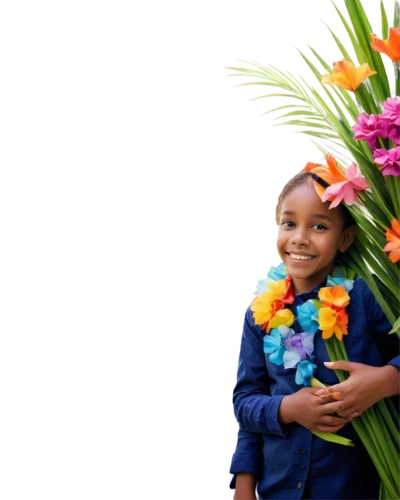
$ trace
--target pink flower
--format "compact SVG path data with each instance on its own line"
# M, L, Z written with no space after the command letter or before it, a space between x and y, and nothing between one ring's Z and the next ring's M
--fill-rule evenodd
M391 125L400 126L400 98L390 98L386 100L383 104L384 110L381 116L384 118L389 119Z
M383 176L390 175L400 176L400 146L398 146L390 150L382 149L377 149L374 153L375 162L380 168Z
M367 180L362 175L360 170L354 162L346 170L345 176L347 180L342 182L334 183L326 189L321 199L322 203L331 199L330 209L335 207L343 200L346 205L351 205L356 201L358 201L358 196L356 191L366 190L369 186Z
M376 138L379 137L388 138L395 140L398 134L397 127L391 127L390 119L385 118L381 115L374 115L360 114L357 118L357 123L352 128L355 133L354 138L356 140L366 140L372 150L376 150Z

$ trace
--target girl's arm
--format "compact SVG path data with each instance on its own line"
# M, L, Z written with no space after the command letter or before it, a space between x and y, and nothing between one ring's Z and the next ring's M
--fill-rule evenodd
M239 429L236 449L231 462L230 473L234 475L231 482L230 487L232 489L238 488L237 483L240 474L245 473L252 476L255 480L257 482L256 478L260 477L262 473L263 458L263 454L262 450L263 446L263 439L261 434L257 433L253 433L246 430L239 424Z
M234 500L256 500L256 495L255 491L257 482L256 476L250 473L238 473L236 481L236 488L234 496Z
M251 309L248 309L246 313L241 344L237 380L233 395L234 409L235 416L243 429L255 433L274 434L282 437L286 435L278 419L279 408L283 395L271 396L269 388L270 382L266 367L265 355L263 349L263 338L259 331L254 325Z

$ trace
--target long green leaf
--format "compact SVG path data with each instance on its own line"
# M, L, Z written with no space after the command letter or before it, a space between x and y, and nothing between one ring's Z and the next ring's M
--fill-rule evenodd
M354 64L354 63L351 57L348 53L343 45L337 37L326 23L323 23L326 25L335 41L339 48L342 53L343 57Z
M366 62L366 57L364 53L362 48L358 42L354 34L346 20L339 10L336 6L334 2L332 0L332 3L334 6L349 36L356 54L358 60L360 64L362 64Z
M398 0L396 0L395 3L394 10L394 14L393 27L395 28L400 27L400 4Z
M310 121L300 120L292 120L282 123L274 124L274 126L288 125L305 126L309 127L320 128L332 131L335 131L329 126L323 125L319 123L314 123Z
M384 40L388 39L388 21L384 6L383 1L381 0L380 5L381 12L382 28L382 39Z

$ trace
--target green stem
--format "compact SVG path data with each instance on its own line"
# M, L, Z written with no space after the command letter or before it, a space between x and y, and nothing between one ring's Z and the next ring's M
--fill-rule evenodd
M398 413L391 399L385 399L386 403L393 420L395 423L396 427L399 427L400 425L400 418Z
M385 400L381 400L377 403L380 413L390 432L398 449L400 447L400 434L398 429L386 405L387 399ZM398 458L398 455L395 456ZM398 415L397 418L398 421Z
M371 440L365 427L366 424L363 421L363 413L360 417L354 418L351 422L362 442L375 466L380 477L386 488L388 496L385 500L388 498L395 500L398 500L399 496L397 495L395 490L389 479L389 477L381 461L379 460L378 455L376 448L374 444Z

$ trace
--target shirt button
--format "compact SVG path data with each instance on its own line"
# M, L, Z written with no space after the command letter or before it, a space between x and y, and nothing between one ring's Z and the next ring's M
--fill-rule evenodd
M300 469L303 470L305 469L305 466L304 465L300 465Z
M306 450L304 449L300 449L299 452L300 454L304 455L306 452Z
M299 490L302 486L302 484L300 481L297 485L297 487Z

